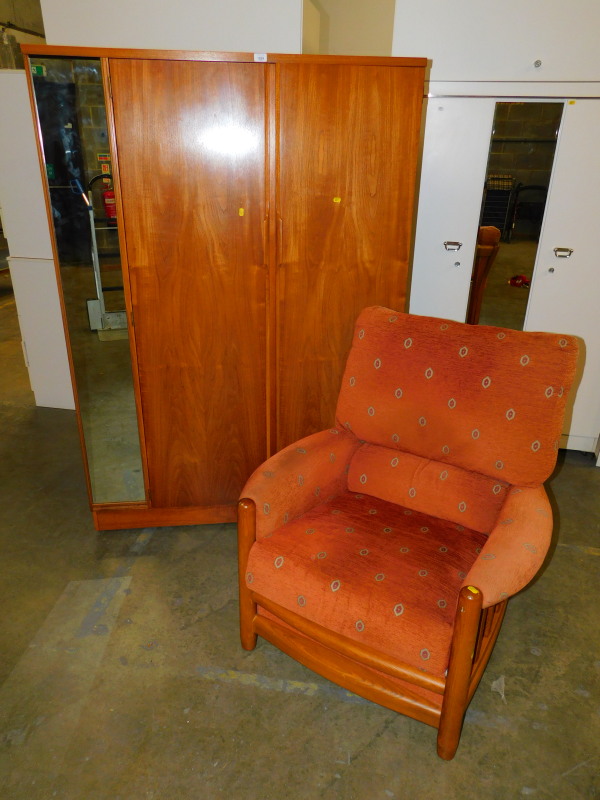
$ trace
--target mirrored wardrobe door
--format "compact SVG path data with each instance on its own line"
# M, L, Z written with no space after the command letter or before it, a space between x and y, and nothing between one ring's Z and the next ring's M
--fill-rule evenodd
M42 152L45 165L52 223L80 424L93 505L144 501L146 497L126 309L126 303L115 201L101 61L93 58L45 57L30 56L33 91L38 118Z
M467 321L522 330L529 300L529 294L551 176L564 103L539 99L522 101L500 101L496 103L483 195Z

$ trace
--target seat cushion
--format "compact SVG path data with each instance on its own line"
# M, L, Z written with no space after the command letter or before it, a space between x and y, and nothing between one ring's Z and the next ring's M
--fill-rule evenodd
M283 526L252 546L245 579L252 590L280 605L330 630L374 648L393 658L436 675L443 675L447 667L458 594L470 567L487 538L485 534L368 495L347 492Z

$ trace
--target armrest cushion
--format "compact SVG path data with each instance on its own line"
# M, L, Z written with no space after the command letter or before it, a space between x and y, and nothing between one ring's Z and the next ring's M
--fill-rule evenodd
M347 490L347 475L351 458L361 443L352 433L344 429L335 428L310 435L287 447L270 458L257 469L248 480L240 497L253 500L256 506L256 536L257 540L265 537L281 526L316 506Z
M481 590L484 596L483 607L487 607L508 598L519 591L531 581L542 565L551 542L553 524L551 507L543 486L531 488L512 487L500 512L497 522L479 556L472 566L463 584L475 586Z

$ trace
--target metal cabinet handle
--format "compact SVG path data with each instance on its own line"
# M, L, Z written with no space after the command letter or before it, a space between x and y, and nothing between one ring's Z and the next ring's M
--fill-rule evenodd
M447 251L457 251L461 248L463 243L462 242L454 241L444 241L444 246Z
M573 249L569 248L560 247L556 247L554 250L555 257L560 258L568 258L574 253Z

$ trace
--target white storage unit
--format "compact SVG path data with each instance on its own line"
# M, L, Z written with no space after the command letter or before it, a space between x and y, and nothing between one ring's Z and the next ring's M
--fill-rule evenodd
M11 114L0 115L0 200L5 235L8 241L10 255L9 264L30 381L37 405L73 409L74 405L65 339L41 178L32 122L30 104L24 70L2 70L0 74L0 108L11 109Z
M477 234L477 228L489 149L489 141L496 101L489 98L444 97L429 101L427 107L410 299L410 313L444 317L461 321L465 320Z
M420 0L418 8L407 0L396 0L393 55L425 55L432 60L431 81L502 81L506 82L537 81L551 82L566 81L600 81L600 62L597 45L600 5L592 0L571 0L567 3L556 0L506 0L501 4L483 3L479 0Z
M47 407L73 409L74 405L66 349L54 264L53 260L9 257L9 263L25 357L36 405Z
M410 305L410 311L464 320L468 301L470 278L495 102L508 100L529 101L554 99L565 105L525 324L526 329L567 332L584 338L586 354L576 400L567 419L562 446L591 452L600 450L600 315L600 286L595 275L600 229L594 217L600 198L597 142L600 134L600 68L596 44L600 6L585 0L573 0L571 4L507 1L500 10L484 6L476 0L459 0L451 4L435 0L422 0L418 13L404 0L396 0L393 55L425 54L431 59L423 159ZM446 239L464 242L455 259L443 247ZM554 248L573 248L572 258L556 259Z
M600 285L597 274L598 254L600 250L600 227L598 223L598 210L600 206L600 152L598 145L600 130L600 98L566 102L564 111L555 162L539 245L525 324L525 330L555 330L568 332L580 336L585 343L585 360L581 365L580 383L568 424L568 439L562 444L568 448L587 451L596 451L600 429L600 343L599 329Z

